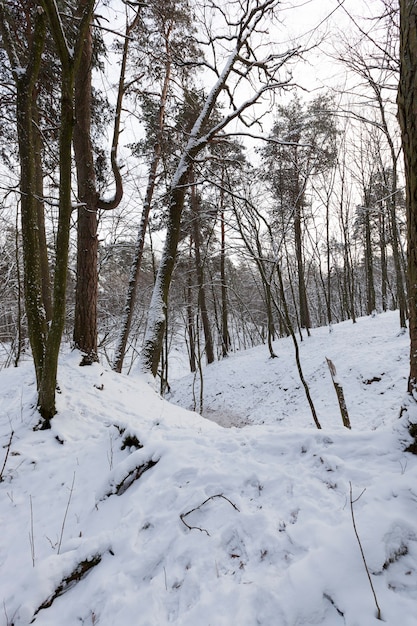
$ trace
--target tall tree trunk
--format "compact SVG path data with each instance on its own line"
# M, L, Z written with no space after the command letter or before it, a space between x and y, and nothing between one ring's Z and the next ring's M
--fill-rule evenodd
M299 302L300 325L309 331L311 325L307 299L305 280L304 265L303 254L302 237L301 214L302 211L300 206L301 198L298 198L296 202L294 221L295 245L297 265L298 280Z
M189 259L189 268L187 274L186 299L187 304L186 308L187 312L187 330L189 342L189 357L190 371L195 372L197 368L196 347L194 324L192 293L193 289L192 282L191 264L192 248L192 239L190 236Z
M88 364L98 361L97 342L98 263L97 210L98 195L96 189L96 179L92 146L91 141L91 121L92 99L91 80L93 48L91 26L85 36L80 66L75 77L75 122L73 136L74 153L77 175L78 206L77 213L77 263L74 326L73 335L74 347L80 350L83 355L82 364Z
M39 204L37 198L38 185L37 150L33 116L36 100L36 90L35 86L39 73L46 32L46 14L41 10L36 12L34 26L28 42L27 60L19 57L20 52L13 37L13 20L2 1L0 7L0 26L3 46L8 56L17 88L16 111L17 132L19 149L21 208L25 304L28 328L28 333L34 364L38 390L41 383L45 358L45 344L47 332L47 322L42 291L42 271L39 230Z
M332 307L331 278L331 260L330 237L330 203L329 198L327 198L326 207L326 257L327 279L327 294L325 290L325 294L327 317L327 321L329 325L332 323Z
M36 199L36 179L35 150L33 134L32 111L32 86L23 79L19 79L17 83L17 120L20 166L21 212L24 278L25 305L28 327L28 332L34 363L38 389L41 382L45 355L45 344L47 333L47 323L42 293L42 277L38 231L38 203Z
M393 145L391 141L390 146L393 166L392 171L392 178L390 190L390 196L388 200L388 211L391 234L391 243L396 279L396 285L397 305L399 310L400 322L401 328L406 328L406 321L408 313L407 308L406 285L402 269L400 236L399 234L397 214L397 202L398 182L397 165L398 159Z
M32 103L32 114L34 129L35 166L36 170L36 196L37 206L39 247L42 289L42 297L47 323L52 319L53 307L51 291L51 278L49 268L47 243L45 227L44 187L43 182L44 177L42 163L42 140L39 128L39 112L37 102L34 91Z
M112 369L121 374L132 322L138 287L139 278L143 255L146 233L148 226L151 207L162 150L162 135L164 126L165 112L171 77L171 60L167 41L167 59L157 122L157 136L154 144L152 157L149 169L147 186L142 209L142 214L136 241L134 254L130 270L129 281L123 313L120 332L116 346ZM126 37L123 58L124 63L123 70L123 76L127 57L127 47L128 37ZM133 30L133 23L129 29Z
M167 234L164 247L163 255L160 262L152 295L148 320L148 327L146 332L142 358L144 370L149 370L155 378L157 375L165 329L168 298L172 274L174 268L180 232L181 217L184 204L185 192L188 184L190 161L181 168L178 168L179 175L178 182L175 181L171 192L167 225Z
M225 266L226 266L226 251L225 228L225 213L222 205L222 208L220 217L221 223L221 239L220 262L221 297L221 315L222 321L221 326L222 348L222 356L225 357L228 355L230 348L230 339L228 325L228 308L227 285ZM222 190L222 198L224 192Z
M112 170L116 185L114 197L109 200L101 199L97 190L93 150L91 136L93 44L92 27L91 20L82 44L81 62L75 74L74 93L75 122L73 136L74 153L77 175L78 205L77 236L77 272L73 339L75 348L79 349L83 355L80 365L88 365L98 361L97 303L98 299L98 220L97 213L98 209L113 210L119 205L123 194L122 180L116 160L126 61L128 36L125 39L125 47L122 63L115 117L111 157ZM77 17L81 18L90 0L79 0Z
M154 153L150 168L148 179L148 183L142 210L142 214L135 246L134 254L130 270L129 280L126 298L121 321L121 329L116 346L114 359L112 369L121 374L133 317L137 294L140 271L141 267L145 242L145 238L148 225L152 199L154 191L158 166L161 154L159 142L154 146Z
M55 263L53 297L54 305L53 314L48 333L46 345L46 355L41 384L39 391L39 410L45 421L44 425L49 426L50 419L56 414L55 401L55 396L59 350L65 322L67 276L69 250L70 222L72 209L71 200L71 153L73 122L74 69L72 61L62 70L61 93L61 117L59 159L60 186L59 191L59 213L56 246L56 259Z
M246 81L250 94L241 104L233 103L232 110L221 119L210 126L209 121L221 93L228 92L228 81L231 74L244 76L249 80L251 68L258 69L257 60L249 62L242 53L242 49L256 59L254 51L249 44L250 37L265 18L270 19L270 11L275 8L275 2L271 0L250 5L241 4L241 19L236 20L233 50L225 62L221 71L216 68L216 81L205 100L189 135L187 144L182 153L170 186L167 224L167 233L152 297L142 356L142 367L156 376L158 368L163 340L169 291L179 240L181 219L190 170L197 155L232 122L259 100L260 96L267 90L276 89L278 73L273 81L270 75L260 89L251 91L253 84L250 80ZM282 69L283 63L295 54L292 49L281 57L278 65L273 61L272 73ZM263 71L267 71L268 61L262 63ZM242 59L244 71L241 70Z
M370 315L376 310L376 302L374 281L373 262L373 256L371 234L370 214L370 210L367 206L363 208L364 213L365 229L365 271L366 279L367 301L367 314Z
M383 311L387 311L388 307L387 297L388 291L388 272L386 250L386 234L385 215L382 208L379 215L380 247L381 278L381 286L382 308Z
M59 351L65 322L67 277L69 250L70 224L72 210L71 199L72 164L72 141L74 117L73 105L75 76L80 62L84 38L90 23L95 0L85 0L77 34L77 39L73 48L69 48L57 8L55 0L42 0L42 4L48 16L61 63L61 110L59 148L59 208L53 292L53 315L49 325L45 348L45 355L38 395L39 411L43 419L41 428L49 428L51 419L56 414L55 397Z
M417 5L414 1L406 0L400 0L400 76L398 96L398 110L402 136L402 142L405 165L406 195L408 262L408 290L409 312L410 353L410 368L408 382L408 392L417 401L417 118L416 114L417 98Z
M206 300L205 280L203 262L201 256L200 208L200 203L194 182L192 173L190 178L191 200L191 207L193 215L192 221L196 272L198 284L198 300L202 323L205 341L205 350L207 363L210 364L214 362L215 358L211 331Z

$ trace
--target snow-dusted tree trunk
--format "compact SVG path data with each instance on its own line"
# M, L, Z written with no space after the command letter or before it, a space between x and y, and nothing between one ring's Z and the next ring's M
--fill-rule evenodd
M171 77L171 61L168 49L167 59L165 67L165 75L162 90L157 125L157 137L154 145L152 158L149 170L148 181L142 210L142 214L135 246L135 251L130 270L129 283L122 318L121 328L116 346L113 364L113 369L119 373L122 371L125 354L133 317L134 307L136 299L139 277L142 261L146 234L159 164L162 152L162 135L165 117L165 111L170 83Z
M261 59L257 57L252 37L260 28L264 20L270 25L274 11L280 4L278 0L252 0L243 4L241 15L228 21L228 28L235 31L234 37L227 37L235 46L226 60L222 71L215 67L209 66L218 77L204 102L200 113L192 128L187 144L181 156L170 186L167 228L167 234L152 296L142 356L142 368L156 376L160 359L165 328L169 289L176 256L185 194L193 161L214 137L234 120L241 117L244 112L261 98L262 94L289 82L279 80L278 73L287 60L296 54L294 49L276 54L272 53ZM222 93L225 93L230 100L230 115L226 114L221 121L210 126L210 116ZM238 103L236 94L242 93L237 87L244 84L249 97L242 103Z

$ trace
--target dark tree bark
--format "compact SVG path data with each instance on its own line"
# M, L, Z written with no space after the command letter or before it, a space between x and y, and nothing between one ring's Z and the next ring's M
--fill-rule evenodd
M77 272L75 310L73 335L74 347L80 350L83 355L83 364L91 363L98 360L97 349L97 319L98 273L97 202L96 179L91 141L91 119L92 101L91 82L92 54L93 50L91 26L85 37L80 66L75 78L75 121L73 137L74 152L77 174L78 203L77 232Z
M302 230L302 219L301 196L295 200L294 219L294 231L297 268L298 282L300 317L300 323L301 327L306 329L308 333L311 326L310 315L308 306L305 276L305 269L303 255Z
M39 128L39 113L37 103L36 94L34 91L32 105L32 112L34 139L36 176L36 196L37 206L39 247L41 276L42 292L42 297L47 323L52 319L53 307L51 289L51 278L49 268L48 253L45 226L44 189L43 180L44 177L42 163L42 140Z
M200 202L194 182L193 174L191 172L190 179L191 210L192 212L192 226L194 246L194 257L198 286L198 304L200 310L205 342L205 351L207 363L210 364L215 361L212 336L206 301L206 295L204 269L203 261L201 257L201 240L200 217Z
M365 272L366 278L367 300L367 314L370 315L376 310L376 303L374 279L373 255L371 234L370 211L369 206L363 207L363 212L365 232Z
M389 285L388 276L387 258L386 251L386 232L385 215L382 209L378 215L379 221L379 244L380 252L381 274L381 287L382 309L383 311L387 311L388 307L387 297L388 291L388 283Z
M113 172L116 184L116 191L113 199L106 201L100 198L97 190L93 150L91 136L93 44L91 21L84 40L80 65L75 76L75 122L73 136L74 153L77 175L78 202L77 237L77 274L73 339L75 348L79 349L83 355L81 365L87 365L98 361L97 332L98 270L98 238L97 234L98 222L97 212L99 208L110 210L115 209L121 201L123 193L122 181L116 161L120 114L126 59L124 54L122 61L121 82L116 110L116 117L111 158ZM78 8L78 16L82 17L89 0L80 0ZM127 54L128 37L125 37L125 54Z
M221 236L220 265L221 295L221 323L222 351L222 356L226 357L230 350L230 338L228 326L228 301L227 290L226 267L226 250L225 227L225 214L223 205L224 193L222 189L221 194L221 212L220 216Z
M164 247L164 253L158 270L150 308L150 318L148 322L148 329L142 356L145 370L149 370L156 378L161 354L165 330L169 289L175 262L180 232L181 217L184 205L185 194L188 184L189 170L193 156L192 151L187 157L183 166L179 171L179 176L172 189L171 193L167 225L167 234Z
M193 302L192 294L193 290L192 280L191 265L192 249L193 245L192 241L192 237L190 237L189 260L189 266L187 274L186 296L187 324L187 330L189 345L188 353L189 353L190 372L195 372L197 368L196 342L194 325Z
M42 378L39 390L38 404L40 413L44 421L43 426L50 427L50 421L56 412L55 401L55 393L57 381L58 356L65 322L65 309L71 213L71 150L73 123L73 102L74 70L73 61L68 59L68 63L63 63L61 86L61 103L59 165L60 182L59 187L59 213L56 246L56 259L54 271L54 285L53 292L54 302L53 315L50 323L46 342L45 359Z
M19 150L20 172L21 210L25 301L29 337L35 369L38 390L42 380L45 355L45 343L47 332L47 323L42 293L42 276L40 242L38 234L39 221L37 193L38 187L35 131L33 123L33 115L36 99L36 83L39 73L46 32L46 16L43 10L36 12L34 28L28 36L26 58L22 58L18 53L12 33L11 19L3 2L0 2L0 25L3 43L11 66L17 89L16 110L17 131Z
M408 382L408 392L417 401L417 116L416 112L417 108L417 4L410 0L400 0L400 77L398 95L398 112L402 135L402 142L405 166L406 192L408 280L409 323L410 343L410 368Z
M39 411L43 419L41 428L50 428L50 421L56 412L55 399L59 350L65 321L65 310L71 213L72 147L74 113L73 109L75 77L80 63L84 39L89 26L94 5L94 0L86 0L81 16L76 40L73 48L69 47L54 0L41 0L49 19L51 32L53 36L61 63L61 110L59 148L59 208L53 292L53 315L50 322L45 344L45 355L38 393L38 401Z

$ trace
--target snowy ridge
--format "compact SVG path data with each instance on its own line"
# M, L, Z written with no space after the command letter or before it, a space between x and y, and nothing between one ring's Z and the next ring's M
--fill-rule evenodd
M266 362L262 346L206 369L205 388L208 400L230 382L229 407L222 397L224 409L237 416L245 402L251 406L254 394L263 384L263 423L227 429L158 397L145 378L119 376L98 365L80 368L77 353L62 357L59 373L59 411L49 431L32 431L37 419L31 407L34 398L33 373L30 364L0 372L0 466L13 430L14 434L0 485L0 624L51 626L99 625L156 626L175 624L183 626L296 626L304 624L371 626L381 623L376 617L376 607L353 528L349 498L352 487L355 520L384 622L393 626L417 626L417 458L403 451L406 432L397 412L404 397L407 368L407 337L398 335L396 314L385 314L376 318L337 326L331 336L344 344L344 363L333 354L352 415L352 430L343 429L331 382L326 392L317 364L320 350L329 351L329 334L318 328L304 345L302 358L315 400L321 397L322 431L314 428L285 352L285 341L275 343L281 358ZM287 375L281 401L272 369L286 361ZM233 367L239 374L239 394L235 393L235 379L228 377ZM184 394L189 380L174 384ZM384 362L382 381L362 382L379 376ZM382 394L371 389L385 380ZM347 373L362 366L348 381ZM247 411L243 421L251 421L251 411ZM369 393L374 406L371 415Z

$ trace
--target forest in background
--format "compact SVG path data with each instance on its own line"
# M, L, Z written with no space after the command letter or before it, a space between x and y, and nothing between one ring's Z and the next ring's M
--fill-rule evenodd
M405 328L407 316L406 201L396 98L400 71L399 7L392 0L329 2L324 15L317 14L320 2L310 1L311 21L305 25L306 5L269 0L223 2L178 0L145 2L76 0L0 1L1 135L1 262L0 337L4 350L4 365L15 364L30 349L35 367L43 426L54 416L58 353L63 338L82 352L82 365L106 358L115 371L129 371L136 360L161 381L162 393L169 385L169 354L172 346L186 348L191 372L234 351L264 343L273 359L273 339L291 334L295 343L308 335L311 328L391 309L399 309L399 328Z

